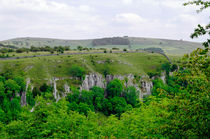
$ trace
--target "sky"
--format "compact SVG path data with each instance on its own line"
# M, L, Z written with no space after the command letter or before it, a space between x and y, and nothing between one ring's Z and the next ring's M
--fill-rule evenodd
M191 6L183 7L184 0L0 0L0 40L4 40L19 37L42 37L47 38L70 39L85 39L120 36L143 37L157 38L174 39L179 40L181 39L191 41L190 35L198 24L204 25L209 23L210 15L210 8L198 14L196 11L199 7ZM203 37L195 40L193 41L202 41Z

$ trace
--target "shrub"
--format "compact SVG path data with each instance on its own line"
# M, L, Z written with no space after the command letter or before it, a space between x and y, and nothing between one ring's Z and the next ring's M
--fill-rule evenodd
M77 65L73 65L70 69L70 75L74 77L77 77L81 79L84 77L85 73L85 69L84 68Z
M123 90L123 86L120 80L116 79L112 80L107 86L107 93L108 97L122 96L121 95L121 94Z
M110 67L106 64L103 70L103 73L105 77L110 74L111 74L111 72Z

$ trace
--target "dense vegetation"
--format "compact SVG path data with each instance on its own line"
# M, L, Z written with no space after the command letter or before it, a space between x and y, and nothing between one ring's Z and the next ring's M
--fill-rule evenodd
M20 96L16 95L18 93L20 94L24 91L25 83L23 78L19 77L14 78L3 74L0 79L1 101L1 116L0 133L3 138L9 137L14 138L44 138L48 137L57 138L67 137L78 138L84 137L93 138L104 138L106 137L115 138L136 137L134 138L147 137L157 138L164 137L177 138L181 137L196 138L207 138L209 134L209 92L210 88L209 83L209 63L210 59L208 55L203 53L204 50L198 49L190 55L186 55L179 66L179 69L174 72L172 76L168 76L166 85L158 78L154 80L154 86L152 96L145 98L144 103L138 101L138 93L133 87L125 88L119 80L112 80L107 86L106 90L94 86L90 91L80 91L76 89L70 94L56 103L52 95L51 87L45 84L35 91L31 92L28 89L27 96L28 105L24 107L20 108ZM170 68L171 71L173 66L165 64L161 67L166 70ZM31 112L32 106L34 110Z
M209 107L210 103L209 95L210 85L210 68L209 45L209 40L204 43L205 49L197 49L190 54L186 54L179 62L178 65L168 63L162 64L161 70L166 71L166 84L158 78L158 73L150 73L150 77L154 77L152 95L146 98L142 101L138 100L139 91L138 93L134 87L124 87L122 82L116 79L109 82L105 90L98 87L94 87L89 91L73 88L71 93L57 102L54 99L52 92L52 87L46 84L42 84L39 88L34 88L32 92L29 86L28 90L25 89L26 84L24 78L25 74L23 72L21 77L15 74L15 72L8 69L6 72L1 72L0 81L0 137L3 138L209 138L210 120L210 111ZM85 72L84 68L74 64L67 72L76 78L82 79ZM201 28L194 31L195 36L205 35L209 29ZM25 90L27 92L27 105L22 107L20 99ZM201 11L210 5L199 0L189 4L194 4L201 5ZM90 56L91 62L94 63L94 57ZM108 59L104 64L105 65L111 62Z

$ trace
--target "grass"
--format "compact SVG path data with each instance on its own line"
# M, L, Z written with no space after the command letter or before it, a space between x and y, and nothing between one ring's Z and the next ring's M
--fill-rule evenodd
M9 57L17 57L32 56L43 55L52 54L49 52L25 52L21 53L11 52L12 53L8 53ZM94 50L84 51L86 50L82 51L75 50L71 50L69 51L64 51L65 54L70 53L74 53L87 52L85 53L90 52L103 52L103 50ZM57 52L54 52L54 54L57 54Z
M5 72L9 69L16 75L24 75L25 77L29 77L35 86L39 86L44 83L49 83L49 79L53 79L51 77L66 78L67 84L78 84L78 82L69 80L70 75L69 70L71 66L76 64L85 68L88 73L93 72L97 72L103 74L104 71L108 66L110 74L119 75L129 74L133 74L142 75L148 72L154 72L158 68L165 62L167 62L167 59L161 55L152 53L118 53L120 54L112 53L104 53L100 54L88 54L82 55L60 56L56 56L38 57L12 60L0 61L0 71ZM174 56L173 59L178 59L178 56Z
M161 48L168 54L183 54L191 52L197 48L201 47L201 44L199 43L191 42L180 40L171 40L154 38L150 38L132 37L128 37L128 38L130 41L132 50L137 49L149 48L154 47ZM30 48L30 46L39 46L37 47L44 46L52 46L50 47L59 46L71 46L71 49L74 49L78 47L76 46L81 46L91 48L111 48L116 47L121 49L125 48L129 48L128 45L111 45L97 46L93 47L92 45L92 41L91 39L87 40L64 40L45 38L15 38L17 39L13 39L0 42L1 43L6 44L10 44L14 45L18 47L26 47Z

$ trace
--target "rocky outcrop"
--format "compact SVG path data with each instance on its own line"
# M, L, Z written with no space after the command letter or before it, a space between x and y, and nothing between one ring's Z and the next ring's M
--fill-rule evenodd
M82 89L80 90L88 90L93 87L96 86L103 88L105 88L106 84L104 78L103 79L102 75L95 73L91 73L93 74L86 75L84 80L80 88Z
M92 73L90 74L85 76L85 78L80 88L82 90L88 90L92 88L93 86L97 86L102 88L106 88L107 84L111 81L115 79L118 79L123 81L125 86L127 87L130 86L134 86L136 89L140 94L140 98L142 98L147 95L151 95L151 93L153 86L152 82L146 76L142 77L139 81L134 83L135 78L134 75L131 74L127 75L107 75L105 79L104 79L102 75L96 73Z
M150 81L142 80L140 81L141 83L141 91L143 92L144 96L147 95L151 95L152 90L153 86L153 83Z
M151 95L153 84L150 80L148 76L142 76L141 79L136 80L133 74L123 75L108 75L104 78L101 74L96 73L92 73L87 75L86 75L80 87L80 90L90 90L92 87L97 86L105 89L108 83L113 80L116 79L123 81L125 87L127 87L131 86L135 87L139 94L140 99L141 99L145 96ZM50 80L49 80L48 84L51 84L53 88L53 95L56 102L60 100L62 97L66 97L68 93L71 93L71 89L66 82L63 86L63 91L62 92L57 89L57 84L56 82L60 80L70 79L72 78L60 78L54 77ZM21 97L21 105L26 105L26 93L25 91ZM26 87L26 91L28 88L29 83L30 85L30 79L27 79ZM30 86L33 87L33 85Z
M60 100L60 96L57 90L57 86L56 81L60 80L58 79L60 78L53 78L53 95L56 101L56 102Z
M70 88L66 83L64 86L64 89L66 93L70 93Z
M26 80L26 84L25 91L22 92L21 99L21 106L23 106L27 105L26 97L26 93L28 89L28 87L30 83L30 78L27 78Z
M162 72L160 78L163 82L165 85L166 81L166 72Z

